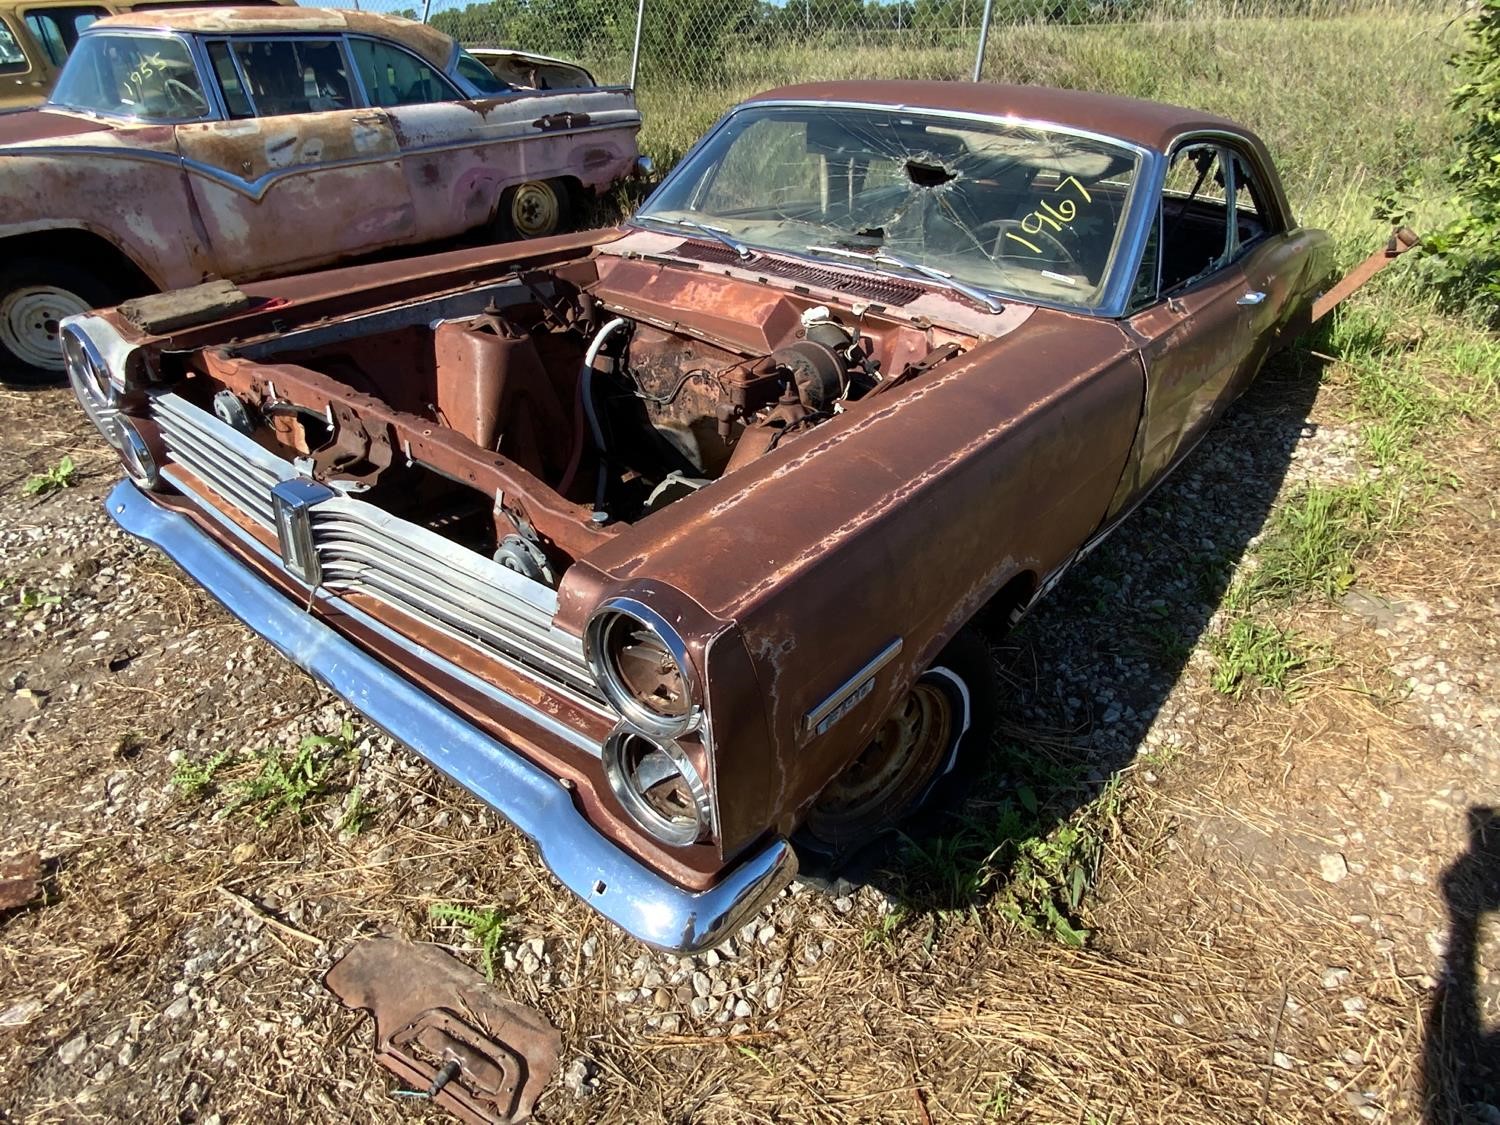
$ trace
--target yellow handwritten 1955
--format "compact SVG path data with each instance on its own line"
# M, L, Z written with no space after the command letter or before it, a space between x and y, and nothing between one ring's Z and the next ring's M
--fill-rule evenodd
M1046 201L1042 202L1037 209L1022 217L1019 224L1023 232L1034 235L1039 234L1049 227L1053 231L1060 231L1077 217L1078 207L1075 200L1068 198L1060 201L1054 206ZM1075 177L1070 175L1062 180L1053 191L1060 191L1065 187L1071 185L1086 204L1093 202L1091 195ZM1005 235L1038 255L1042 253L1040 246L1008 229Z

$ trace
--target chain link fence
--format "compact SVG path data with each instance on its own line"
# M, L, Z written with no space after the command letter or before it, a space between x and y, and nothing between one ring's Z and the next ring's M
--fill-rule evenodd
M480 0L327 0L425 20L469 46L516 48L580 61L604 84L634 83L645 119L641 147L668 166L731 105L761 90L799 81L868 78L973 79L1080 87L1194 105L1244 121L1268 136L1307 139L1306 175L1320 192L1350 164L1334 148L1359 146L1361 167L1396 166L1418 148L1400 135L1435 121L1445 99L1444 61L1468 0ZM1382 98L1396 111L1391 130L1377 133L1367 107Z

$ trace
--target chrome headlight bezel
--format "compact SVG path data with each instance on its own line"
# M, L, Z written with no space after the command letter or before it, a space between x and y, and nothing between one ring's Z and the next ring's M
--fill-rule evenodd
M119 453L127 474L132 481L144 489L152 491L158 490L161 485L161 477L159 468L147 442L141 435L132 419L122 414L115 414L111 420L113 434L106 434Z
M610 704L637 730L658 739L672 739L689 732L701 723L703 704L702 687L682 637L662 615L634 598L616 597L604 601L589 618L584 635L585 657L596 682ZM682 715L667 715L648 706L630 689L610 655L613 631L622 627L643 628L653 636L674 663L687 699L687 708Z
M123 386L115 380L98 346L75 320L70 319L63 322L61 330L64 364L71 387L86 413L103 435L119 448L111 428L122 397Z
M672 740L656 738L622 723L605 739L601 757L604 775L613 794L628 814L648 835L669 846L685 847L709 838L713 829L712 805L705 784L695 765L679 745ZM640 767L645 758L633 764L631 759L638 753L659 754L683 782L692 803L693 823L689 826L668 818L651 803L641 782Z

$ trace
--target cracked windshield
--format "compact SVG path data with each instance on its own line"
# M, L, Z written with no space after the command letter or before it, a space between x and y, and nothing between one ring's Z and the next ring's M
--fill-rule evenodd
M786 251L851 262L868 257L873 265L983 291L1085 307L1097 304L1112 261L1138 164L1136 153L1104 142L1026 126L882 110L766 107L739 112L670 180L637 218L750 248Z

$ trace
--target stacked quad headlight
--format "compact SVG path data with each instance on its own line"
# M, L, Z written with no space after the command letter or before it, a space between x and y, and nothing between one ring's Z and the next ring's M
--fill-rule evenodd
M123 379L111 371L99 347L81 322L84 318L70 318L64 321L61 334L66 369L71 385L85 412L103 436L118 453L129 477L142 488L155 489L161 484L155 458L133 419L121 410L125 391Z
M677 740L701 725L700 688L683 641L668 621L649 607L634 599L614 598L605 602L589 620L584 643L590 666L603 693L624 719L603 747L603 765L610 787L628 813L650 834L668 845L688 845L704 838L711 829L711 809L705 785L696 767Z

